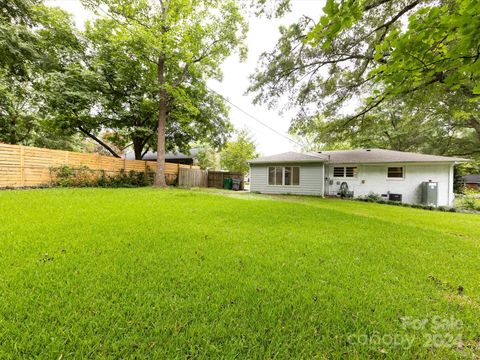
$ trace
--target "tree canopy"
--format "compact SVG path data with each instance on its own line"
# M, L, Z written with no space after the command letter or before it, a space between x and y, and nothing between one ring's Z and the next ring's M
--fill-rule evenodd
M236 140L227 142L225 147L220 154L220 159L221 167L230 171L239 172L247 174L249 170L248 160L258 157L258 154L256 150L256 146L247 130L242 130L237 132Z
M242 57L246 53L243 45L246 29L246 24L235 1L231 0L224 1L216 0L202 1L160 0L156 2L145 0L138 0L134 2L127 0L84 0L83 3L97 11L105 13L121 27L119 40L129 43L124 45L131 56L144 63L145 71L152 72L156 80L157 93L156 106L157 112L156 139L157 157L156 186L165 186L164 170L166 139L169 126L175 128L177 136L181 138L186 136L180 132L187 127L195 128L208 133L225 127L225 106L222 99L210 93L206 87L206 80L210 78L221 79L220 65L224 59L237 49ZM102 10L102 6L107 6L107 11Z
M29 144L37 140L36 144L50 145L47 134L58 141L57 147L68 146L64 143L82 137L91 139L116 157L126 146L132 146L138 160L148 149L156 149L159 154L160 166L165 149L186 151L192 142L207 143L216 148L224 144L232 129L228 116L228 109L222 97L209 91L206 85L208 79L221 79L221 62L235 51L244 59L246 49L244 43L247 26L235 1L200 1L162 0L156 3L146 0L131 1L123 0L85 0L81 2L96 13L96 19L86 23L83 31L76 29L68 13L57 8L44 5L41 0L15 0L0 4L0 50L2 54L0 61L0 141Z
M292 129L324 131L326 127L318 128L315 124L332 121L342 141L353 133L361 134L365 138L369 132L382 135L378 128L387 117L379 115L395 107L400 107L402 126L411 126L419 120L418 111L425 112L436 107L436 114L425 120L440 132L445 130L444 121L453 121L457 136L465 137L467 143L473 142L471 147L465 149L463 145L454 150L459 154L480 152L479 80L480 70L480 31L480 3L475 1L457 0L436 1L432 0L381 0L345 1L327 0L323 15L318 20L305 16L291 26L281 28L281 37L274 49L262 55L259 71L253 75L250 91L256 94L256 101L276 105L279 99L289 98L287 106L298 107L298 115L294 120ZM445 131L445 137L438 136L444 140L451 136ZM448 106L447 114L442 114L444 106ZM415 106L405 105L412 102L414 96Z
M67 136L46 126L43 110L43 94L41 85L46 75L51 72L60 72L71 59L71 55L80 45L69 14L57 8L47 7L38 1L28 0L16 0L0 4L0 134L0 141L15 144L20 143L28 145L47 146L54 148L74 148L79 138Z

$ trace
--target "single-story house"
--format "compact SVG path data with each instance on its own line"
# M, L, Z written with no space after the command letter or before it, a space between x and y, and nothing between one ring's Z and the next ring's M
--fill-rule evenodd
M379 195L386 199L401 201L407 203L426 203L441 206L453 206L454 200L453 186L454 178L453 166L457 163L468 161L467 159L379 149L359 149L355 150L324 151L316 153L306 153L288 152L276 155L262 157L249 161L250 169L250 191L274 194L299 194L303 195L332 196L339 195L342 189L348 188L348 194L354 197L359 197L374 193Z
M473 189L480 190L480 174L474 174L470 175L467 175L462 177L462 183L465 187Z

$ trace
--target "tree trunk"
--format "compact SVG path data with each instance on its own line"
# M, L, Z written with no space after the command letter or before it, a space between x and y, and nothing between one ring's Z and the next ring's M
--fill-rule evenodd
M139 138L134 138L133 140L133 144L135 159L138 160L142 160L143 154L143 139Z
M165 174L165 134L167 115L167 100L166 102L167 93L165 87L165 59L159 56L157 68L157 77L160 88L159 110L158 119L157 142L157 150L156 173L154 185L156 187L166 187Z

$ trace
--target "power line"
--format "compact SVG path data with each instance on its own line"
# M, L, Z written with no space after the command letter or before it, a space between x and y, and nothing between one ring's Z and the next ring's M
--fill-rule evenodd
M253 115L244 110L232 102L224 96L216 91L212 89L207 85L205 84L206 88L210 91L216 94L222 98L222 99L241 112L255 121L259 123L271 131L284 138L296 144L297 145L302 146L302 144L301 144L282 133L271 127L265 123L263 122Z
M205 84L206 87L209 91L214 93L219 96L225 101L245 115L257 122L269 130L289 141L297 145L301 146L303 145L296 141L284 134L278 131L265 123L253 115L244 110L240 107L232 102L227 98L221 94L211 88ZM119 25L128 31L131 35L136 36L128 27L124 26L124 24L120 22L113 16L99 6L98 8L102 13L110 18L114 21ZM152 46L151 48L154 52L158 54L158 50ZM52 1L62 1L60 0L49 0Z

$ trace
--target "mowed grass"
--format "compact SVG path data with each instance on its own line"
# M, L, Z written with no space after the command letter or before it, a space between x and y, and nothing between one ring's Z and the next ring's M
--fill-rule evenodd
M422 358L473 357L480 355L480 216L435 212L358 202L300 197L274 197L206 191L144 189L59 189L0 192L0 358L235 358Z

